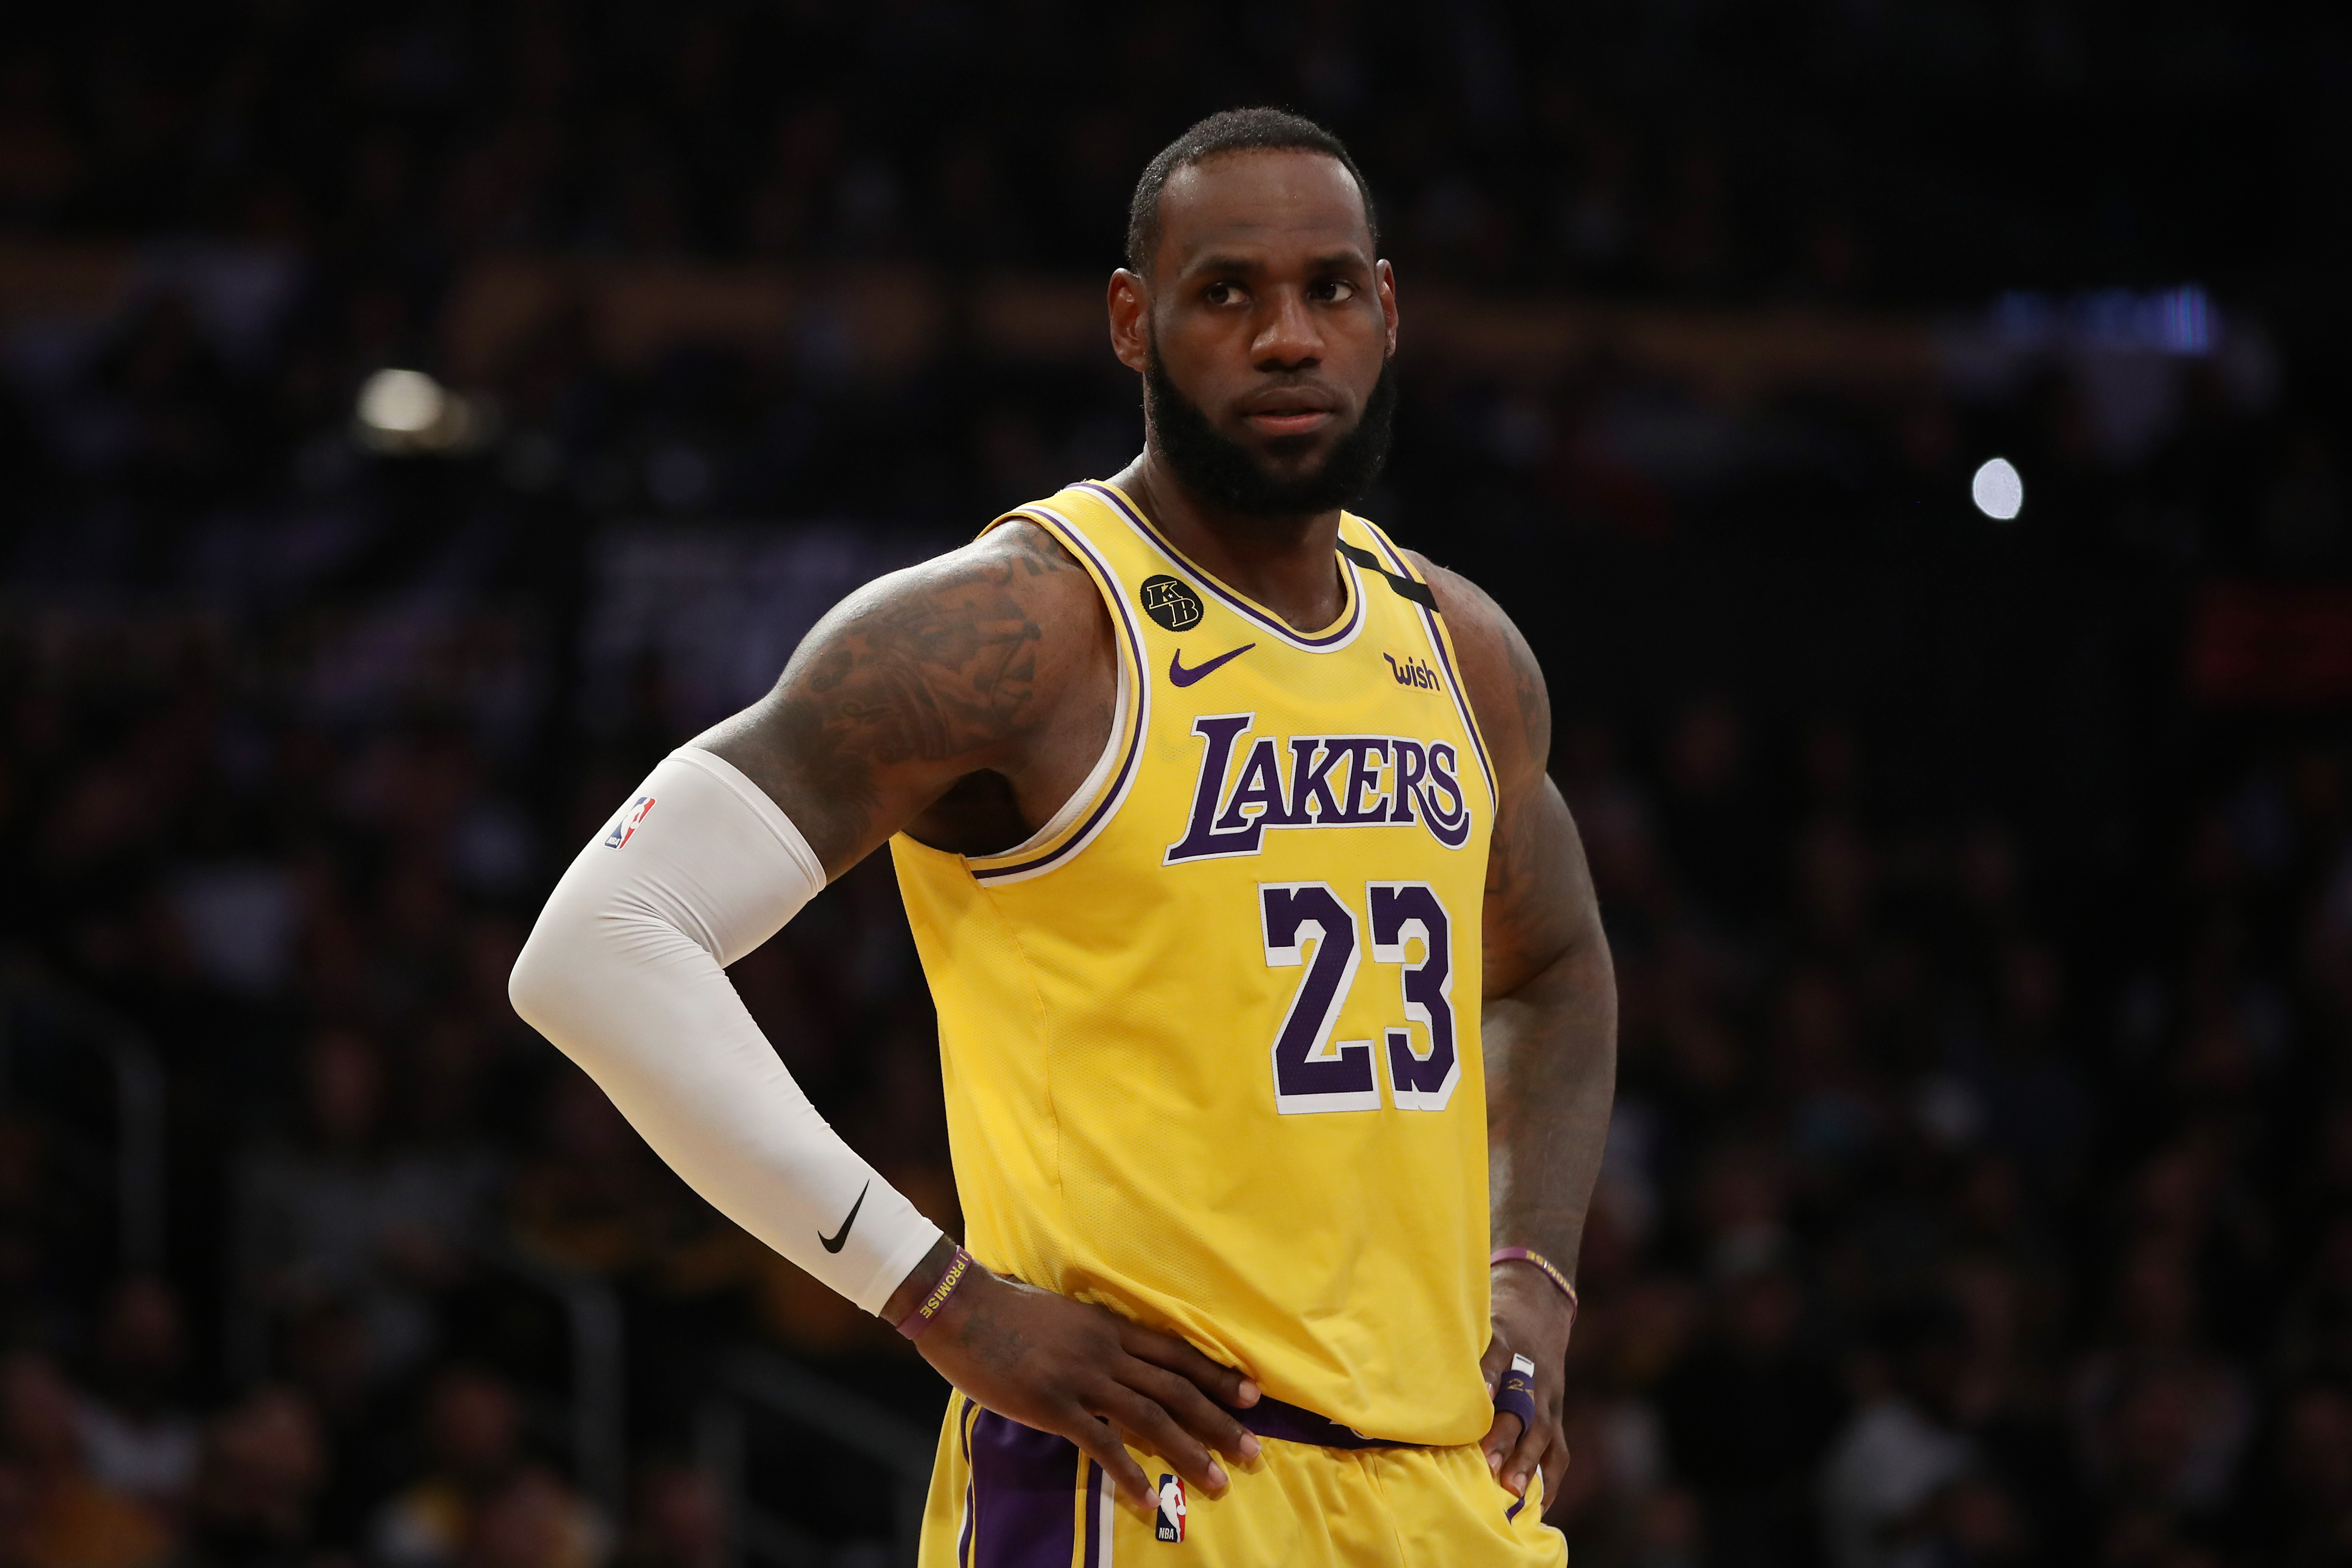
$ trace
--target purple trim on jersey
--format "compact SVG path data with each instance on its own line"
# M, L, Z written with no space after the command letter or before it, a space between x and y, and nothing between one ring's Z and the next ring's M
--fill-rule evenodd
M1504 1517L1507 1522L1514 1521L1521 1510L1525 1508L1528 1500L1524 1492L1506 1511Z
M1491 804L1498 811L1501 803L1496 778L1481 733L1468 702L1467 694L1453 665L1447 647L1447 641L1438 625L1436 614L1425 605L1415 605L1423 619L1431 643L1445 670L1450 692L1454 697L1489 785ZM1381 531L1375 528L1368 531L1402 575L1416 575Z
M1338 557L1342 570L1349 573L1351 610L1345 623L1334 631L1319 637L1305 637L1288 624L1252 605L1193 565L1145 517L1113 489L1096 481L1079 481L1076 487L1092 491L1110 502L1168 556L1234 610L1244 615L1300 647L1320 651L1354 635L1364 616L1364 587L1351 564Z
M1084 1538L1083 1568L1100 1568L1103 1544L1101 1497L1107 1480L1106 1474L1098 1464L1089 1460L1087 1468L1087 1482L1083 1492Z
M1150 669L1143 658L1143 642L1125 599L1120 578L1098 556L1078 529L1057 517L1061 529L1049 531L1057 541L1079 549L1099 574L1097 581L1112 589L1109 596L1118 613L1137 664L1135 703L1130 718L1134 729L1118 773L1083 824L1055 848L1040 856L1001 866L970 868L977 881L1040 870L1087 844L1107 816L1121 801L1139 757L1149 720ZM1013 514L1033 521L1039 521L1024 512Z
M1408 1443L1369 1436L1307 1409L1263 1396L1257 1404L1246 1409L1224 1406L1245 1428L1263 1437L1316 1447L1350 1450L1416 1447Z
M972 1490L971 1568L1069 1568L1076 1544L1073 1510L1078 1450L1068 1439L1027 1426L983 1409L971 1423L971 1440Z

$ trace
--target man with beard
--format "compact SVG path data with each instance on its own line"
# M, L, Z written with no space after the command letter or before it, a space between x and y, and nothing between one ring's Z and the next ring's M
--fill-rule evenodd
M1561 1563L1538 1500L1568 1461L1559 1421L1575 1258L1613 1092L1615 995L1577 831L1547 774L1549 700L1526 643L1489 598L1345 510L1378 471L1393 407L1397 298L1364 182L1337 139L1296 116L1258 109L1213 116L1164 150L1143 174L1108 303L1113 347L1145 384L1148 447L1127 469L1007 513L970 546L857 592L808 636L769 697L667 759L564 878L515 971L518 1008L586 1068L686 1178L766 1242L908 1333L953 1386L924 1529L924 1563L1103 1565L1170 1541L1213 1564ZM818 889L887 839L939 1014L950 1126L970 1250L940 1236L810 1111L722 973Z

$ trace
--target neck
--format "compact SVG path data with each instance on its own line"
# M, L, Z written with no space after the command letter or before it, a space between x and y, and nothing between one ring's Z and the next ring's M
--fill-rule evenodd
M1341 511L1273 517L1239 514L1205 502L1179 479L1154 447L1148 449L1111 481L1131 497L1177 549L1221 582L1268 608L1300 631L1317 631L1337 619L1346 597L1335 554Z

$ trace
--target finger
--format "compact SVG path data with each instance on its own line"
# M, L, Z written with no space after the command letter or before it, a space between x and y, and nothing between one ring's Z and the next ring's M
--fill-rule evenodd
M1121 1333L1122 1345L1130 1355L1182 1376L1214 1399L1232 1407L1245 1408L1255 1405L1262 1395L1257 1384L1242 1373L1211 1359L1186 1341L1131 1325Z
M1547 1449L1560 1439L1559 1428L1555 1421L1547 1420L1539 1414L1538 1420L1518 1435L1498 1472L1506 1487L1517 1496L1524 1496L1529 1479L1535 1473Z
M1256 1436L1187 1378L1139 1359L1121 1374L1121 1380L1168 1411L1188 1432L1213 1448L1240 1461L1255 1461L1260 1450Z
M1558 1497L1567 1470L1570 1466L1572 1456L1568 1445L1563 1441L1554 1441L1545 1451L1540 1468L1544 1479L1543 1495L1548 1509L1552 1500Z
M1181 1427L1161 1405L1130 1389L1117 1385L1104 1402L1103 1415L1135 1436L1138 1444L1163 1458L1190 1483L1213 1497L1222 1497L1231 1485L1227 1474L1202 1445Z
M1512 1352L1510 1346L1498 1336L1491 1339L1488 1346L1480 1360L1480 1367L1489 1398L1493 1396L1502 1374L1510 1365Z
M1150 1508L1157 1505L1157 1495L1141 1468L1133 1459L1111 1426L1083 1409L1074 1410L1070 1424L1059 1434L1071 1439L1107 1473L1113 1482L1137 1507Z
M1500 1478L1504 1459L1513 1452L1522 1433L1523 1423L1516 1413L1499 1412L1496 1415L1486 1434L1479 1442L1490 1471Z

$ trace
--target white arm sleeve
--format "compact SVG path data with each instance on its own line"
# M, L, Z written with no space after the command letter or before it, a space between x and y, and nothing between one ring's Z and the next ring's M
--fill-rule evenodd
M849 1148L811 1105L743 1005L723 968L766 942L824 885L823 868L798 829L770 797L729 762L688 747L662 761L609 829L582 850L548 900L513 970L509 991L518 1013L592 1076L654 1150L707 1200L761 1241L869 1312L877 1312L942 1234Z

